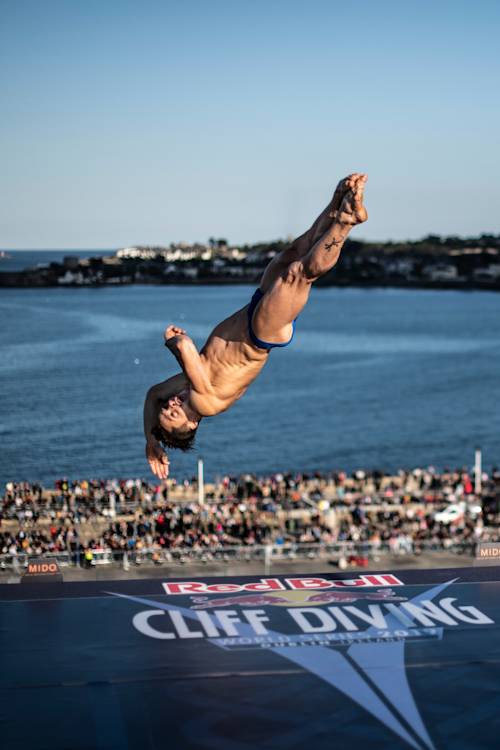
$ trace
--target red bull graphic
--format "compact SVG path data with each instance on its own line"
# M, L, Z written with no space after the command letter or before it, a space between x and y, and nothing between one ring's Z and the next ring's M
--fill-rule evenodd
M199 581L191 581L169 582L162 584L167 595L214 594L234 594L244 592L265 593L275 591L305 591L324 590L342 588L354 588L381 587L402 586L403 582L391 573L361 575L353 579L332 580L321 577L308 577L286 578L281 580L277 578L262 578L257 581L240 584L227 582L221 583L209 584Z
M275 606L298 607L307 604L328 604L332 603L349 604L361 600L392 602L406 601L406 597L396 595L394 591L390 589L380 589L371 593L343 591L322 591L315 593L304 591L289 591L242 595L214 599L207 597L191 597L193 604L190 609L204 609L228 606Z

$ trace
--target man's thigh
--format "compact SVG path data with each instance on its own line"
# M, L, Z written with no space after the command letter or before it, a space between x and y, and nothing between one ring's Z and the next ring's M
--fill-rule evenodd
M273 269L274 277L266 287L261 289L264 293L253 314L252 325L255 335L262 340L271 343L282 343L290 339L293 331L292 323L298 316L307 302L311 286L311 282L304 275L301 261L295 261L281 267L278 273L278 268Z
M271 288L278 278L282 276L293 262L299 260L296 249L292 245L278 253L269 263L264 271L260 281L259 287L265 294Z

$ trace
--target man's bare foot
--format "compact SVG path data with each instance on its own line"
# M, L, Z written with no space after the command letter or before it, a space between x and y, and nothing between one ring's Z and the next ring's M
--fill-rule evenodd
M347 190L343 195L340 204L333 217L336 223L354 226L367 221L368 215L363 203L364 188L367 180L367 174L356 174L347 178L338 185L345 183Z
M340 182L334 194L334 198L337 209L328 214L330 221L329 227L315 243L304 258L304 273L309 280L314 281L329 271L336 265L345 241L354 225L361 223L367 219L367 213L362 203L364 186L367 179L365 174L353 173Z
M338 184L336 188L330 204L329 218L333 219L336 218L336 213L339 209L345 196L355 185L357 179L361 176L360 173L352 173L341 180Z

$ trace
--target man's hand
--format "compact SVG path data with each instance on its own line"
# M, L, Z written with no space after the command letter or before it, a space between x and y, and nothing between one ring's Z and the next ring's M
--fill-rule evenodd
M146 457L153 473L160 479L165 479L168 477L169 469L169 462L168 458L157 439L154 436L150 435L147 440L146 445Z
M169 347L175 344L180 336L188 336L185 330L177 326L173 325L169 325L166 329L164 333L165 345Z

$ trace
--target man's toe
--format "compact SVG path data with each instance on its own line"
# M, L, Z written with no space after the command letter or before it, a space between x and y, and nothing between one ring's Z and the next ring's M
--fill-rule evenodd
M354 176L354 172L353 174L349 175L340 181L337 186L333 197L331 206L332 212L339 209L343 199L346 194L351 187L352 180Z

